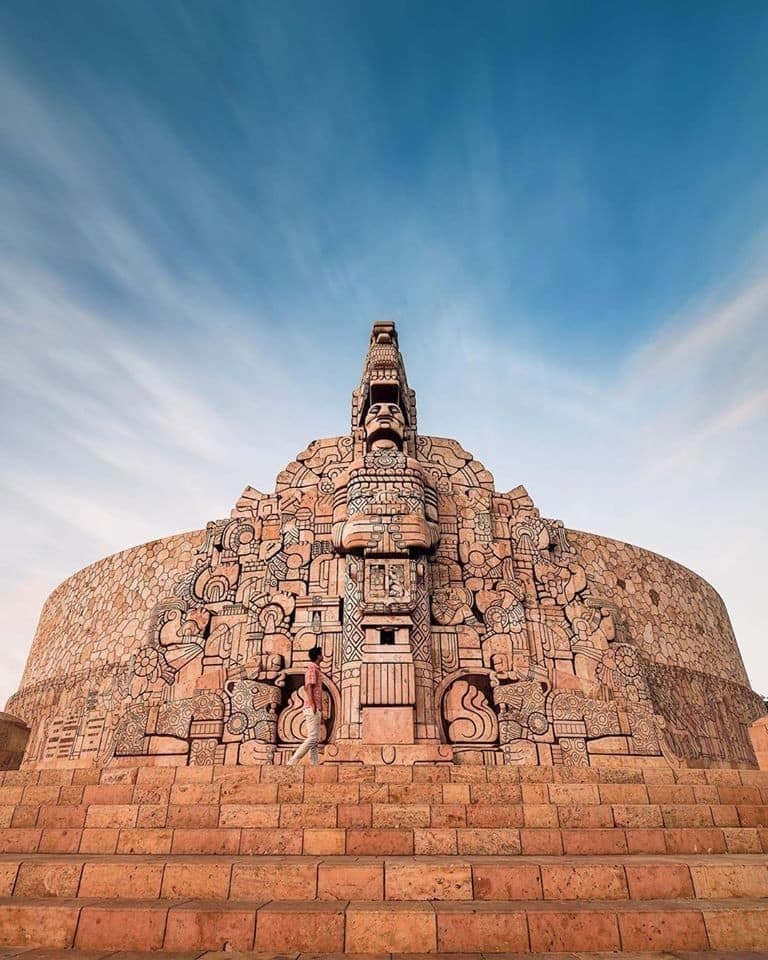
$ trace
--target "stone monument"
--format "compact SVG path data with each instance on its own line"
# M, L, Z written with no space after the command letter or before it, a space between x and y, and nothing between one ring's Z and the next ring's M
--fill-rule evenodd
M323 711L324 760L338 763L741 766L756 765L748 728L766 709L751 690L724 605L715 591L695 574L657 554L592 534L568 530L560 521L542 518L524 487L498 493L491 474L456 441L419 434L414 392L408 384L393 322L374 323L359 387L353 391L349 433L313 442L278 477L273 494L246 487L229 518L210 522L205 530L159 540L104 559L62 583L46 603L20 688L6 708L32 729L22 767L283 764L304 734L302 682L309 649L322 646L327 679Z

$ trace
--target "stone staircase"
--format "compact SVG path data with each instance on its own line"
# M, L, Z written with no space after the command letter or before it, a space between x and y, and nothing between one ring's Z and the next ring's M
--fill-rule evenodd
M5 772L0 790L0 955L46 959L86 952L90 960L120 951L165 951L191 958L222 950L284 956L321 955L507 954L598 957L601 952L629 957L768 956L768 772L617 767L589 768L437 766L361 766L325 763L319 767L153 767Z

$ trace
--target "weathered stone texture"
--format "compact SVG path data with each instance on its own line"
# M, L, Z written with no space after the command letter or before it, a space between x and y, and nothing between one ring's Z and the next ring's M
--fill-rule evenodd
M205 530L200 530L160 539L111 555L82 569L58 586L46 601L21 682L22 690L51 679L55 681L73 672L121 662L143 641L149 615L159 599L173 590L179 578L188 572L197 550L205 538Z
M133 654L144 644L151 612L162 597L172 591L190 567L206 531L194 531L156 540L112 555L86 567L59 585L45 603L18 692L9 700L8 709L34 727L25 762L42 760L45 741L57 716L61 716L61 749L50 752L65 754L64 744L70 743L73 717L78 713L93 713L92 734L100 743L103 717L111 710L109 702Z
M713 587L695 573L663 556L627 543L571 530L568 535L587 574L593 594L613 610L618 633L640 650L664 745L668 746L674 755L711 762L726 760L752 764L755 756L749 730L751 723L764 711L759 697L752 691L724 603Z
M594 594L614 605L620 613L620 622L633 642L647 658L657 663L702 671L727 681L750 685L724 603L715 589L695 573L663 556L630 544L570 529L568 535L585 570Z

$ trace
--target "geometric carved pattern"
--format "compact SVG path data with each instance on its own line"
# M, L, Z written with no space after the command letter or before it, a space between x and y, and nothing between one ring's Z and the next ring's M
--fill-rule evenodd
M390 705L411 704L415 703L415 680L413 663L388 662L362 663L360 678L360 705Z

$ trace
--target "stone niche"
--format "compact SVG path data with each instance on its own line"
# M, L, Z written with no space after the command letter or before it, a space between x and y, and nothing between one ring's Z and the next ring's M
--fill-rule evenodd
M0 770L14 770L20 768L31 729L19 718L7 713L0 712Z
M281 764L305 735L303 684L310 648L321 646L325 680L321 737L324 761L346 762L601 765L643 764L756 766L749 726L767 711L750 689L725 607L711 586L673 561L617 541L567 529L562 522L542 517L523 486L497 492L492 475L455 440L419 434L414 392L408 384L394 323L375 323L346 434L314 441L278 475L273 493L246 488L228 518L209 522L206 529L159 540L107 558L76 574L55 591L45 606L20 688L7 707L31 728L23 766Z

